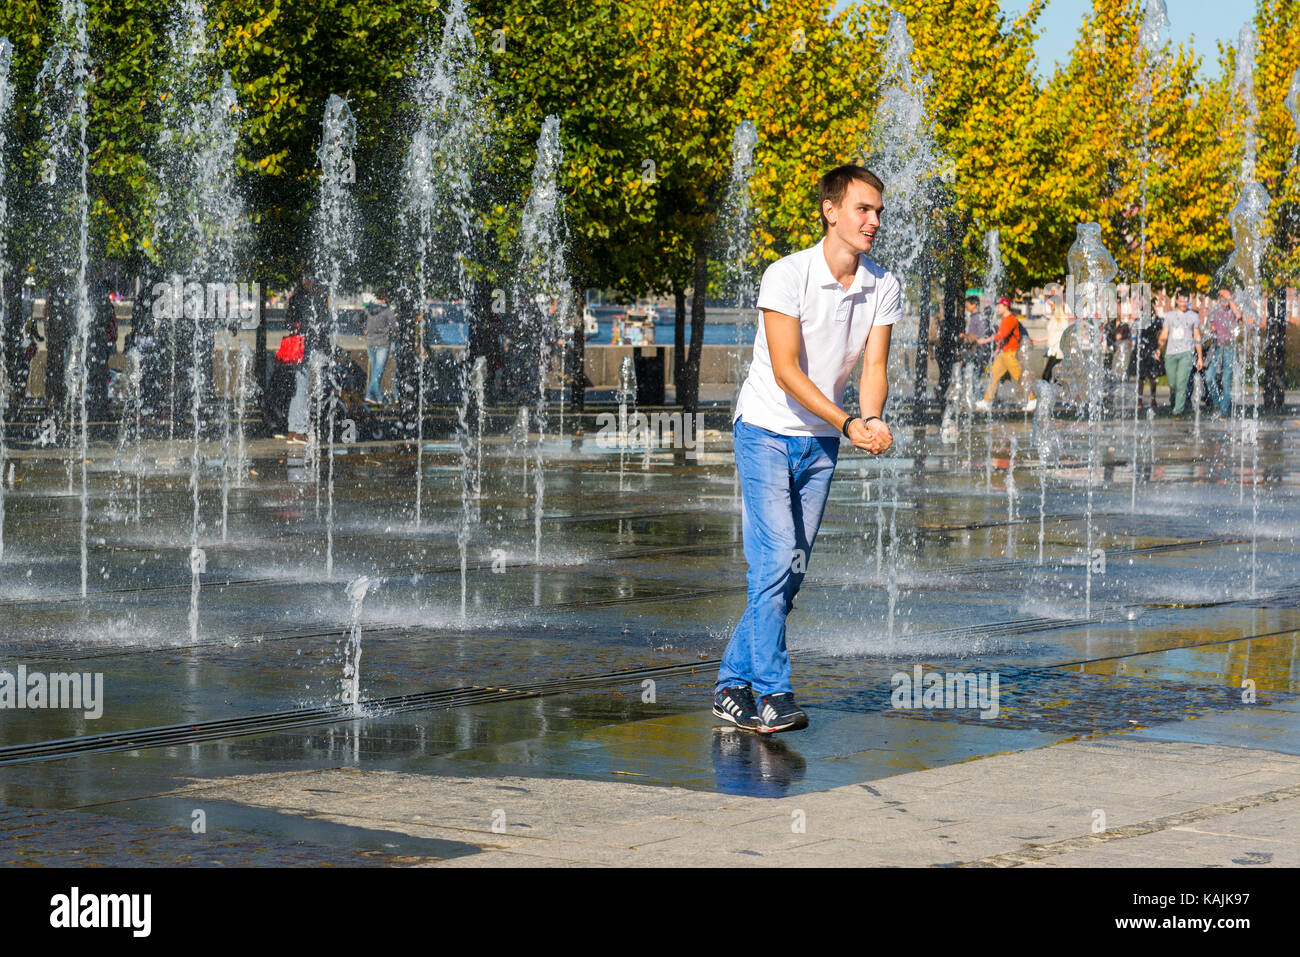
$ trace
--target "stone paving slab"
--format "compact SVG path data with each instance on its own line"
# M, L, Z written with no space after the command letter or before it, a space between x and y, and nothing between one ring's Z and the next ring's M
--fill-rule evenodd
M481 851L445 860L402 852L404 860L440 866L873 866L1296 866L1300 858L1300 764L1278 765L1272 752L1196 742L1142 740L1128 735L1059 744L775 799L634 782L516 776L476 777L347 768L198 780L172 795L240 804L357 828L451 840ZM1095 811L1105 812L1105 829L1094 833Z

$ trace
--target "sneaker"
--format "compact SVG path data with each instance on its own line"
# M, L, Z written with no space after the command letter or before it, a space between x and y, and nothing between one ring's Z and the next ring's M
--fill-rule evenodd
M759 730L761 722L751 689L745 685L720 689L714 693L713 714L718 717L731 722L742 728Z
M989 401L981 399L975 403L975 409L982 412L987 412L991 411L991 405Z
M792 692L765 695L761 700L759 713L762 723L758 730L763 733L771 733L789 730L801 730L808 727L809 722L806 713L796 705Z
M1025 412L1031 413L1035 411L1037 407L1037 398L1032 398L1025 404Z
M288 433L287 443L293 445L300 444L305 446L307 439L306 433L293 432Z

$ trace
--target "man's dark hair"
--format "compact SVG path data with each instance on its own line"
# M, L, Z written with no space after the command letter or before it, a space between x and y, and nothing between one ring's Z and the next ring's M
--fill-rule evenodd
M871 186L883 195L885 186L878 176L867 168L854 164L844 164L829 171L820 178L819 185L818 214L824 233L828 231L829 225L822 212L824 202L829 199L835 207L841 204L850 182L856 180Z
M1179 288L1175 290L1174 297L1176 299L1182 297L1189 296L1188 292L1184 288Z
M972 295L965 297L965 303L979 306L980 302L979 297Z

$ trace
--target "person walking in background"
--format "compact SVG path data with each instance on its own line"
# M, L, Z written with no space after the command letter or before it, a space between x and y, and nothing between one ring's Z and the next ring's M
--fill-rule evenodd
M1227 288L1218 291L1218 300L1210 310L1205 330L1209 341L1209 356L1206 373L1207 385L1218 416L1228 416L1231 406L1231 395L1237 344L1240 340L1242 327L1241 311Z
M980 340L988 336L992 331L986 317L980 307L980 299L974 295L967 295L964 305L967 323L966 329L960 338L963 346L962 361L973 365L976 377L981 374L991 357L991 350L989 346L979 344Z
M309 360L314 350L320 348L320 332L327 309L327 301L310 272L304 272L299 284L290 297L287 307L286 325L291 337L298 339L291 347L292 352L282 359L277 353L277 360L295 368L294 392L289 404L287 417L288 443L293 444L306 444L309 423Z
M1046 327L1046 344L1044 369L1041 377L1043 381L1051 382L1055 368L1064 358L1061 346L1061 340L1064 332L1073 321L1063 301L1057 299L1052 301Z
M1199 315L1189 308L1189 297L1185 291L1177 290L1175 297L1175 308L1165 313L1155 355L1157 361L1163 352L1165 359L1165 368L1175 417L1180 417L1184 413L1187 386L1193 367L1193 350L1195 368L1199 370L1204 364L1202 352Z
M391 335L393 324L393 311L386 301L378 300L367 305L364 335L369 361L369 379L364 399L367 404L381 404L388 401L383 394L381 383L389 354Z
M1018 386L1021 382L1022 370L1016 355L1023 337L1022 327L1007 298L998 299L997 307L1000 323L997 334L978 340L978 345L991 344L999 350L994 358L990 372L990 381L984 397L975 407L980 411L989 411L1002 377L1009 375ZM1033 412L1036 407L1036 399L1031 398L1025 406L1025 411Z
M1136 368L1136 373L1138 380L1138 408L1142 406L1143 385L1150 385L1150 407L1154 409L1156 405L1156 384L1160 373L1159 352L1159 343L1163 327L1163 323L1157 311L1153 311L1146 324L1139 329Z
M1209 409L1213 406L1205 374L1205 365L1195 367L1188 377L1188 383L1186 388L1185 403L1191 403L1196 391L1195 387L1198 380L1201 386L1200 394L1201 408ZM1197 314L1202 347L1206 346L1208 340L1207 327L1212 299L1199 293L1193 297L1189 297L1189 309ZM1192 406L1193 412L1196 407Z
M1117 286L1117 316L1114 328L1114 343L1110 366L1113 380L1117 386L1127 379L1134 349L1134 334L1136 309L1132 288L1127 283Z

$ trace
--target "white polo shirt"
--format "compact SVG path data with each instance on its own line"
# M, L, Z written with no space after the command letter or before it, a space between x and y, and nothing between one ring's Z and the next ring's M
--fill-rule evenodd
M802 338L798 365L827 398L842 407L846 384L873 326L894 324L901 316L901 288L897 279L865 255L860 255L856 275L847 291L832 275L823 251L824 241L774 262L764 272L757 303L760 312L751 365L737 400L733 421L743 415L744 422L779 434L801 436L835 436L837 429L806 409L780 388L774 377L761 310L771 310L800 319Z

